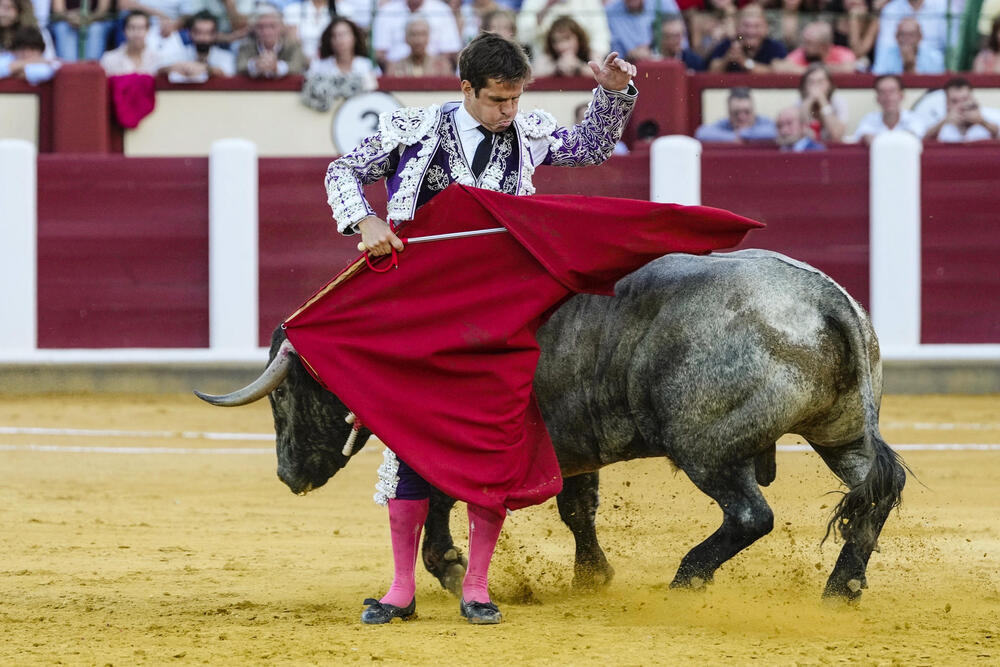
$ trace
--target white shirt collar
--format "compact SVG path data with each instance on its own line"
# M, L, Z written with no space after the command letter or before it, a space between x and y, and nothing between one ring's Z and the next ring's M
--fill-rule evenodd
M456 110L455 116L455 120L458 127L459 131L463 132L473 130L475 130L481 123L474 118L467 110L463 101Z

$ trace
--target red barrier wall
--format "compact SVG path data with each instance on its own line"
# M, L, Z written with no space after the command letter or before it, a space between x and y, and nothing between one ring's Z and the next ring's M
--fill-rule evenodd
M742 247L758 247L781 252L816 266L836 280L867 308L869 298L868 245L869 208L869 184L868 152L866 148L848 147L822 152L788 154L773 150L705 147L702 163L702 204L731 210L766 223L766 229L749 234Z
M1000 146L994 143L962 146L927 146L922 159L922 343L1000 343L1000 186Z
M208 347L208 159L161 158L129 159L118 156L89 156L41 155L38 164L38 343L41 348L153 347Z
M110 347L205 347L208 343L208 171L206 159L44 155L39 158L39 346L43 348ZM812 154L787 154L761 149L706 149L703 158L703 202L765 221L769 227L748 236L747 246L775 249L810 263L827 272L863 303L868 302L868 150L853 147ZM1000 343L1000 270L1000 229L993 213L1000 208L1000 194L994 174L1000 173L1000 153L993 147L930 148L924 153L923 343ZM273 328L354 257L356 240L337 235L321 186L329 159L260 159L260 344L266 346ZM566 193L646 199L649 187L647 154L616 157L599 168L539 168L534 179L539 193ZM379 184L366 188L369 199L380 214L385 214L384 188Z

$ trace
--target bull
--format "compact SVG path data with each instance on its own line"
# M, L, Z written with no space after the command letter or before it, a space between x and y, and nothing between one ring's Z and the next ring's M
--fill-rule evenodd
M877 337L864 310L842 287L813 267L771 251L745 250L705 256L674 254L657 259L619 281L614 296L577 295L565 303L537 333L542 352L533 385L564 476L564 488L557 498L558 511L576 539L574 586L595 586L608 583L614 574L595 533L599 469L616 462L648 457L665 457L722 508L722 526L683 557L670 586L700 589L721 565L773 529L773 514L760 489L775 480L776 439L789 432L803 437L847 488L829 518L824 539L834 532L844 543L822 595L854 601L867 586L866 568L887 516L899 504L906 477L905 465L879 434L878 419L883 384ZM245 388L223 396L198 395L215 405L242 405L269 395L277 438L278 477L294 492L303 493L324 485L350 458L341 451L351 427L344 421L349 409L308 374L279 327L272 336L270 362L262 375ZM448 521L454 499L433 495L423 543L423 562L447 589L459 591L465 563L451 536Z

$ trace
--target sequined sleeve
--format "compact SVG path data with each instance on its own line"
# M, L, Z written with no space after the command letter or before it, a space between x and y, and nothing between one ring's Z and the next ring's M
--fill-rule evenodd
M355 149L335 160L329 165L325 179L327 198L340 233L347 235L357 233L354 225L364 218L376 214L364 196L363 187L393 173L398 165L399 157L398 145L385 145L380 132L367 138Z
M620 139L633 109L637 95L635 87L630 84L628 90L623 92L608 91L599 86L595 89L593 100L589 104L583 120L580 124L568 127L558 127L551 135L559 141L552 143L542 163L560 166L583 166L600 164L611 156L617 143Z

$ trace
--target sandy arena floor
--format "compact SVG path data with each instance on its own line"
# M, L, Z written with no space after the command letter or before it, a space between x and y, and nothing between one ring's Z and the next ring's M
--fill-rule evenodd
M840 546L819 544L837 483L814 453L779 452L777 481L765 492L776 513L776 530L719 570L715 584L700 594L667 588L682 555L716 528L721 514L683 475L674 475L665 461L649 460L610 467L603 474L599 535L618 574L608 590L582 595L571 590L573 543L551 502L510 516L494 564L491 583L506 619L499 627L472 627L461 621L456 601L423 571L418 574L418 620L371 628L358 623L362 598L381 593L392 572L385 512L370 501L379 448L369 447L326 487L303 498L294 496L276 479L272 443L256 435L273 433L266 402L239 409L211 408L192 397L58 396L43 398L0 397L0 665L55 664L392 664L499 665L803 664L859 663L885 665L1000 664L1000 397L886 397L881 429L890 443L993 444L993 449L901 452L921 481L909 480L901 513L891 516L868 572L870 587L856 608L820 604L820 593ZM454 533L464 547L464 511L455 511Z

